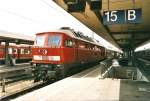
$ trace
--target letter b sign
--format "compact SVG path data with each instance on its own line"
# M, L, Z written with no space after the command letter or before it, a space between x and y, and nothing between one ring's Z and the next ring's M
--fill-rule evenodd
M136 9L132 10L126 10L126 16L127 14L126 19L126 23L141 23L141 19L142 15L141 13L142 13L141 9Z

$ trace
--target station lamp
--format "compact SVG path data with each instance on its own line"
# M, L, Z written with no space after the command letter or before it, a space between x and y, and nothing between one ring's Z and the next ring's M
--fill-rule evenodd
M91 10L101 10L102 8L102 0L88 0L89 5Z
M85 11L86 1L87 0L64 0L64 1L67 5L68 9L67 7L68 12L84 12Z

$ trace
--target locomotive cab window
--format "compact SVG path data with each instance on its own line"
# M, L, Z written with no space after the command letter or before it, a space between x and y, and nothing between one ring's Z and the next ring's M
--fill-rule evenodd
M72 40L65 40L65 46L68 47L73 47L73 43L74 44Z
M45 42L45 36L37 35L36 39L35 44L39 46L43 46Z
M59 47L61 43L61 36L59 35L50 35L48 38L48 46L53 47Z

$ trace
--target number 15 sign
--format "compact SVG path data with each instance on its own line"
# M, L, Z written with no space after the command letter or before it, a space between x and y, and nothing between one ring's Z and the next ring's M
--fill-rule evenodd
M132 23L130 24L137 23L141 23L142 21L142 10L140 7L139 9L135 9L121 10L108 11L104 11L103 14L103 23L104 25L115 24L125 24Z

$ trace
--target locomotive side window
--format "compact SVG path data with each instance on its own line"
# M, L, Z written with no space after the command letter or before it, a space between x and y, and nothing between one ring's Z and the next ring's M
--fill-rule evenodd
M59 35L52 35L54 36L50 35L48 38L48 46L53 46L57 47L60 46L61 38L61 36Z
M79 48L84 49L85 47L85 43L81 43L83 42L79 43Z
M35 44L39 46L44 46L45 40L45 36L39 36L39 34L36 38L36 40Z
M65 42L65 46L68 47L73 47L73 41L71 40L66 40Z

